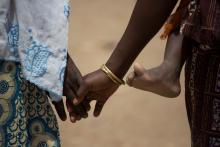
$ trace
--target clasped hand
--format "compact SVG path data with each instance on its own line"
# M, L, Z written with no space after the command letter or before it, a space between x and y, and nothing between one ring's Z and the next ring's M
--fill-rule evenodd
M119 86L114 83L106 76L104 72L100 70L100 69L88 74L83 77L69 55L68 54L67 60L67 64L64 81L64 95L66 98L66 107L69 114L70 120L71 122L75 123L75 122L88 117L88 112L91 108L90 103L93 99L96 103L94 111L94 116L97 117L99 116L101 112L103 107L111 95L117 90ZM59 116L61 120L65 121L67 118L64 105L63 100L59 102L53 102L54 105L58 115Z

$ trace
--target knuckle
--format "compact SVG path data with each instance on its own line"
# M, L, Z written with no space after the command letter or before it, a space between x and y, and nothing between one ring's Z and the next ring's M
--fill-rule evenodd
M85 81L84 80L81 84L84 89L89 89L89 83Z

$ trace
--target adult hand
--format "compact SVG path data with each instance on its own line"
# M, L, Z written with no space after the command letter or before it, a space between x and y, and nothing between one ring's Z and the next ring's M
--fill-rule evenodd
M66 96L66 106L69 113L70 119L72 123L76 122L76 120L81 120L79 119L88 117L88 113L86 113L90 110L90 106L89 102L91 101L86 100L82 103L79 105L75 106L73 103L73 98L77 97L77 95L76 93L78 88L82 85L84 85L84 82L82 76L80 72L69 55L68 54L67 61L67 65L65 74L64 79L64 88L63 95ZM53 103L58 114L61 120L65 121L67 118L64 105L63 100L59 102L53 102Z
M83 78L84 82L85 83L81 84L77 92L78 98L77 96L74 100L74 104L80 104L84 102L84 101L88 101L88 99L85 97L88 96L89 98L89 100L95 100L96 102L94 113L95 118L96 117L99 116L101 112L104 105L112 94L119 88L119 86L111 81L105 74L103 71L99 70L96 71L88 74Z

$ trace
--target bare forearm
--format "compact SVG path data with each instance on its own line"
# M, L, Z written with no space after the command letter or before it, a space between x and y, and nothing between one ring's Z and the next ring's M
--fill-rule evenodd
M127 71L133 62L145 46L153 37L158 31L166 20L175 6L175 5L178 0L137 0L137 2L132 15L129 23L125 32L117 46L109 59L106 64L115 74L121 78L125 75Z

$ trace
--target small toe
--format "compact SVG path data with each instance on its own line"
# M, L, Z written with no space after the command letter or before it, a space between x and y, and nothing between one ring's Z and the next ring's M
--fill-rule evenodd
M135 76L135 74L136 73L133 72L129 73L129 74L126 79L126 83L130 86L132 86L132 82Z
M144 74L145 72L145 68L141 65L139 63L135 63L134 66L134 71L135 75L140 76Z

